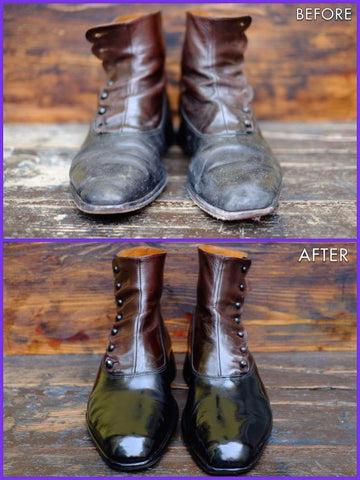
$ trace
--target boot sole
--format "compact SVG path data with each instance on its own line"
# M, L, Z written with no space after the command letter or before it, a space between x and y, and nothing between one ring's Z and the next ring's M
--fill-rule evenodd
M118 214L127 213L139 210L151 203L161 194L165 187L167 183L167 174L163 181L151 192L139 200L131 202L115 205L98 205L85 202L79 195L76 190L74 186L70 182L70 188L74 201L76 205L79 210L85 213L92 214L104 215L109 214Z
M248 465L244 467L238 468L227 469L221 468L216 468L204 462L202 458L198 456L197 452L193 448L191 443L187 439L189 438L188 433L186 422L184 420L187 406L186 404L182 417L181 422L182 436L183 440L196 464L204 471L209 475L222 476L229 476L242 474L247 472L251 470L256 464L259 460L268 442L272 429L272 423L270 426L269 432L264 441L262 446L254 460ZM188 386L190 382L190 365L188 357L186 357L183 372L183 376Z
M145 461L131 464L122 464L111 459L102 449L94 433L93 432L89 421L87 411L86 414L86 423L87 429L100 455L107 465L116 470L127 472L144 470L156 464L161 458L172 437L174 434L176 429L179 416L179 410L175 399L172 396L172 410L170 427L161 444L151 457ZM169 365L169 373L170 381L174 380L176 373L173 354L171 354Z
M191 198L197 206L211 216L219 220L226 221L230 221L250 219L258 219L263 216L273 213L276 208L278 201L280 193L279 194L271 205L265 208L261 209L251 210L245 211L229 212L225 210L215 207L205 201L195 193L189 183L187 185L187 189Z

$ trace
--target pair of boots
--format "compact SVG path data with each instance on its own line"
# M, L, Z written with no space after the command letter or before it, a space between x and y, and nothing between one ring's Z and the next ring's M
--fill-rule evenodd
M235 220L259 217L273 212L279 198L282 176L279 164L262 136L251 107L253 92L243 72L244 54L247 43L245 32L251 22L251 17L215 18L188 12L182 58L180 109L181 122L178 134L178 141L185 153L191 156L187 184L188 192L195 203L207 213L220 220ZM71 190L77 207L84 212L95 214L123 213L137 210L152 202L166 186L167 174L161 157L173 141L173 130L166 90L165 64L165 49L161 24L161 13L138 15L117 18L110 24L93 28L87 31L86 38L93 44L92 51L102 62L109 80L100 92L97 112L93 118L87 138L72 163L70 173Z
M199 271L196 307L189 333L188 349L184 369L184 377L189 387L187 402L182 417L182 433L184 441L197 464L207 473L217 475L233 475L247 472L259 459L271 431L272 417L269 401L254 360L247 346L247 335L241 319L247 286L246 277L252 261L243 252L203 245L199 250ZM114 287L117 310L106 352L102 359L95 384L89 399L87 411L87 423L90 434L103 459L113 468L126 471L139 470L153 465L160 459L176 428L178 417L178 407L171 393L170 385L175 376L175 364L169 335L161 317L160 306L166 251L148 247L139 247L120 252L113 260Z

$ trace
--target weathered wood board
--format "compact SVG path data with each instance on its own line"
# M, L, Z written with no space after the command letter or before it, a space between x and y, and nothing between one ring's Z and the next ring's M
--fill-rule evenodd
M101 353L106 348L108 336L115 314L111 260L121 249L140 243L64 243L6 243L4 251L4 320L5 326L4 347L7 354ZM327 244L280 243L276 244L257 243L230 244L233 248L246 251L253 262L248 278L250 288L243 317L251 350L267 352L302 351L344 351L355 348L356 336L356 260L354 243ZM186 351L187 334L192 313L195 306L198 265L196 243L148 243L166 249L167 253L162 301L162 313L171 335L175 352ZM297 262L305 245L309 251L313 247L344 247L348 249L348 263Z
M123 14L163 10L163 26L167 48L167 62L168 90L174 115L177 119L178 91L181 52L185 25L185 11L191 9L207 11L218 16L237 15L252 15L254 21L248 31L249 45L246 53L245 72L255 90L254 110L260 119L304 121L343 121L356 119L356 8L352 5L352 21L296 21L296 5L276 4L200 4L162 5L65 4L35 5L30 4L4 5L4 113L6 122L84 122L90 119L96 107L98 91L105 80L100 61L90 54L90 45L85 39L85 31L92 26L106 23Z
M275 214L265 217L260 221L222 222L212 218L198 208L188 196L185 185L189 161L175 145L164 158L169 175L168 185L162 195L148 207L132 214L109 216L93 216L84 214L77 210L70 194L68 174L71 161L86 135L87 125L6 125L4 133L5 152L4 233L6 238L223 238L356 238L356 126L352 123L333 124L265 123L263 125L263 132L281 163L284 175L283 187L279 207Z
M287 353L256 354L256 360L270 397L274 418L274 425L270 441L258 465L247 476L354 476L356 471L356 352L346 352L336 355L336 362L333 353L323 352ZM87 433L85 423L86 402L94 380L99 361L98 355L58 355L46 356L31 355L5 357L4 431L5 435L4 474L10 476L50 476L117 476L121 475L107 467L100 458ZM203 472L196 466L183 444L179 425L169 448L160 463L155 467L141 473L141 476L204 476ZM176 355L178 373L173 386L173 393L182 412L188 391L181 375L184 355Z

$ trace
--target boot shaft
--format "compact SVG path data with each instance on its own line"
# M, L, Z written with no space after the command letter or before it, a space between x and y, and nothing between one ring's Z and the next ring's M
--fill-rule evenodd
M252 263L245 253L216 247L204 246L199 249L199 274L197 292L197 304L193 320L191 344L194 369L202 374L213 376L225 376L242 374L248 372L251 367L253 361L246 344L247 339L246 332L242 324L243 305L247 289L246 276Z
M165 91L165 74L164 70L165 54L165 45L162 32L161 19L161 12L144 15L134 15L115 19L113 23L89 29L86 33L86 38L93 44L92 49L93 54L103 62L103 66L109 78L108 82L100 94L98 111L94 120L95 131L102 132L115 129L128 130L136 129L147 130L155 128L160 122L164 103Z
M230 131L235 128L239 130L248 131L249 127L251 109L249 105L253 97L253 92L243 72L244 60L244 54L247 44L247 37L244 33L251 23L251 17L217 18L187 12L186 30L182 58L181 98L180 103L182 111L194 126L202 133L217 133ZM242 120L239 124L239 115Z
M122 251L114 258L112 263L114 275L114 292L117 311L113 327L109 336L109 343L105 360L105 365L109 371L121 371L121 373L140 373L157 369L163 366L167 355L170 351L170 341L162 320L160 308L160 303L163 281L163 272L166 253L162 250L148 247L140 247Z

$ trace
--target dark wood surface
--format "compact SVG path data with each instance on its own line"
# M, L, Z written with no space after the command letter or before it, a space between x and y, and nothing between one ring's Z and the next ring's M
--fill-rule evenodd
M102 353L106 347L108 334L115 315L111 259L122 249L136 245L129 243L66 243L6 243L4 253L4 305L5 329L4 346L6 354ZM281 243L273 244L259 243L229 244L229 246L248 253L253 262L248 276L249 288L243 319L249 335L249 345L253 352L316 351L327 350L337 352L356 349L356 260L354 243L326 244ZM167 250L162 301L162 314L171 334L174 351L185 352L189 324L195 304L198 264L197 243L147 243ZM349 263L297 262L304 247L325 247L347 247ZM333 357L336 364L338 354Z
M148 12L161 9L163 13L163 25L167 47L167 64L168 88L173 113L177 113L181 50L183 41L186 10L193 8L220 16L233 15L252 15L254 21L248 31L249 44L246 54L245 72L255 90L255 111L259 119L303 121L343 121L356 119L356 28L355 5L352 5L353 21L296 21L296 5L258 4L253 5L249 4L115 5L108 4L36 5L28 4L4 5L4 114L7 122L85 122L89 120L96 106L98 91L105 78L100 61L90 54L90 46L84 36L87 29L96 25L106 23L121 15L136 12Z
M77 210L69 191L68 176L71 160L84 139L88 127L82 124L66 125L61 124L35 125L6 125L4 135L5 151L4 236L10 238L228 238L356 238L356 126L352 123L336 123L312 124L264 122L262 126L264 134L282 165L284 178L279 207L275 214L265 217L259 221L223 222L215 220L199 209L189 198L185 186L189 161L176 146L172 147L164 159L169 173L168 185L162 195L148 207L132 214L112 216L93 216L84 214Z
M273 432L261 460L247 476L354 476L356 472L356 352L329 353L325 352L287 353L257 353L256 358L261 375L270 396L274 418ZM8 476L133 476L116 472L106 466L96 451L86 431L85 422L86 403L95 377L100 357L96 355L29 355L5 357L4 431L5 435L4 474ZM183 444L179 426L172 441L160 464L140 474L142 476L205 476L192 460ZM182 412L188 391L181 375L183 354L176 357L178 372L173 388L173 393Z

